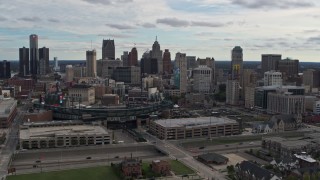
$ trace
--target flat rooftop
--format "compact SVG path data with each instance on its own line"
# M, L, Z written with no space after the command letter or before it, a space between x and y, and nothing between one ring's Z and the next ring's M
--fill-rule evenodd
M156 123L164 127L172 127L172 128L176 127L180 127L191 128L195 127L212 126L230 124L238 124L237 121L230 119L226 117L198 117L196 118L187 118L173 119L155 120L155 124Z
M5 99L1 99L0 102L0 117L7 116L8 116L8 115L12 110L11 108L15 107L14 106L17 102L17 101L11 98L3 98Z
M48 138L58 136L87 135L94 135L99 134L104 135L109 133L104 128L100 126L86 125L70 125L68 126L61 126L41 127L31 127L24 129L20 129L20 139L35 139Z

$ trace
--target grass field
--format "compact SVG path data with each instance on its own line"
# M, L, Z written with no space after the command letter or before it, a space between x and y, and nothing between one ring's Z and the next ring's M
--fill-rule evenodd
M176 175L194 174L195 172L191 169L182 163L176 160L172 160L170 161L171 169L175 174Z
M152 172L150 165L152 163L147 163L143 162L142 165L142 170L144 173L146 178L159 177L160 177L160 174L155 174L157 173Z
M46 172L33 174L19 175L8 176L6 180L104 180L108 179L113 180L120 180L121 178L115 174L114 170L110 167L103 166L99 167L96 167L80 169L68 170L53 172Z

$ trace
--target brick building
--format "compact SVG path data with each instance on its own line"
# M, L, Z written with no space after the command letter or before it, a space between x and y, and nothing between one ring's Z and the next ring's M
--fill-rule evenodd
M141 160L131 158L129 159L125 159L125 160L121 162L120 167L121 167L121 171L126 178L138 178L142 176L142 164Z
M160 160L153 160L151 166L153 172L163 175L167 176L171 174L170 172L171 168L169 163L168 161Z

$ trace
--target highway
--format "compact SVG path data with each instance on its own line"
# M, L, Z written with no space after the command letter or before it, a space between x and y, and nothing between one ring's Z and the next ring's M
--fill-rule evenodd
M122 144L99 146L87 146L83 147L63 148L47 149L29 150L17 153L15 156L11 166L16 168L17 174L32 173L44 171L52 171L64 169L70 169L94 166L104 165L108 164L112 162L120 162L125 158L129 158L131 157L145 160L151 159L149 160L168 158L162 154L158 152L154 146L146 143L132 143L128 144Z

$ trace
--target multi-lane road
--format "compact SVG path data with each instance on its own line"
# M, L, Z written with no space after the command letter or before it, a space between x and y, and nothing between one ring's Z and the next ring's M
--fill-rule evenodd
M29 173L33 173L43 171L51 171L65 169L70 169L94 166L110 164L112 162L117 162L121 161L125 158L129 158L131 157L146 160L151 159L149 160L168 158L163 154L158 152L156 148L152 145L145 143L132 143L128 144L122 144L99 146L91 146L81 147L65 148L45 149L33 150L29 150L21 152L15 156L13 161L10 166L16 168L17 174Z
M176 159L177 159L182 162L186 165L197 171L200 176L206 179L210 179L222 180L226 179L224 175L217 171L203 164L198 161L184 149L173 144L170 141L160 140L152 135L151 135L147 133L143 133L144 137L149 141L154 143L156 147L167 153L171 158Z
M0 151L1 154L0 159L0 179L5 179L5 178L7 174L8 165L10 162L12 154L15 152L18 141L19 136L18 138L19 125L22 123L23 119L24 113L18 110L18 113L11 125L11 126L8 131L7 138L3 148Z

